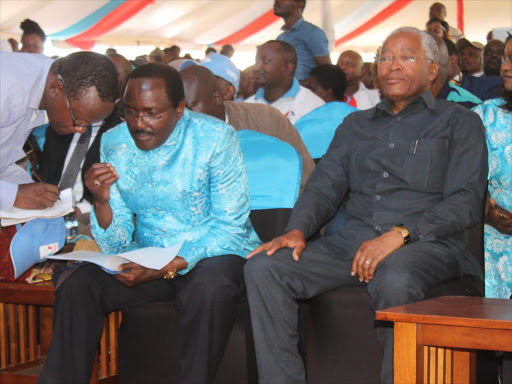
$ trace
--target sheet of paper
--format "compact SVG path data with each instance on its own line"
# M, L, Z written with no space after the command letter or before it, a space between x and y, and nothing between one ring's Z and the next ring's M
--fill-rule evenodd
M147 268L160 270L175 258L180 250L183 243L183 241L166 248L151 247L143 248L128 252L115 255L108 255L96 252L86 251L79 251L58 255L46 256L45 259L60 260L83 261L90 262L98 265L110 273L115 273L119 272L119 265L128 262L133 262Z
M165 248L151 247L143 248L120 254L118 255L124 258L147 268L155 269L159 270L165 266L177 256L182 246L183 241L169 247Z
M101 267L111 274L115 273L119 273L119 266L130 261L128 260L116 255L108 255L100 253L95 252L83 251L78 251L60 255L54 255L45 257L48 259L56 260L83 261L93 263Z
M14 207L7 211L0 211L1 226L13 225L26 222L38 218L55 218L63 216L74 211L75 202L72 188L61 191L59 198L56 202L53 207L47 208L43 210L34 210L22 209Z

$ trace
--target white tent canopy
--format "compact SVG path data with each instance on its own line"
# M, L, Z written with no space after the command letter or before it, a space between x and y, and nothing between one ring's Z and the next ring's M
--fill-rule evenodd
M165 47L176 44L183 48L200 50L235 33L272 9L273 0L152 0L139 12L108 32L94 39L97 45L114 46L128 46L147 45ZM22 20L29 18L39 23L47 35L61 31L79 22L95 11L107 4L109 0L0 0L0 35L4 38L14 37L19 40L21 33L19 25ZM335 40L356 29L390 5L394 0L308 0L304 15L305 19L326 29L327 34ZM356 37L335 48L337 52L350 49L373 54L385 37L395 28L407 25L423 29L428 18L428 11L432 1L415 0L384 21ZM485 43L487 33L494 28L512 26L512 0L465 0L464 7L465 33L469 40ZM253 50L256 46L278 36L283 20L278 20L235 45L236 51ZM457 26L457 0L444 0L447 10L447 20L450 25ZM53 44L62 47L68 46L65 42L53 40Z

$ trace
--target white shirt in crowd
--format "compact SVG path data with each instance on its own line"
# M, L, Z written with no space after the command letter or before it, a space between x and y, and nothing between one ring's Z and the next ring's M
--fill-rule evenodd
M293 79L292 87L280 98L272 103L269 103L264 97L264 88L259 88L256 94L243 101L245 102L266 104L276 108L294 124L298 119L325 103L321 98L308 89L300 85L297 79Z
M355 99L355 106L354 104L347 101L349 104L361 110L369 109L375 107L380 101L380 96L378 88L374 90L370 89L367 89L364 84L360 81L358 91L351 97Z

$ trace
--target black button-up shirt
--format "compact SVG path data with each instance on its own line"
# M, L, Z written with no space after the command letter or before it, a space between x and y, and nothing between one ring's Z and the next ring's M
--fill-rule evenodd
M327 152L313 172L295 206L287 230L297 229L303 232L306 238L313 234L335 213L346 193L350 190L347 206L347 223L334 240L352 254L346 256L352 258L363 241L376 237L398 224L404 224L410 232L411 242L440 240L462 254L465 247L465 230L476 224L480 217L488 173L487 151L483 125L478 115L454 103L442 100L435 101L428 90L411 102L397 114L392 112L389 100L383 100L375 108L350 114L339 127Z

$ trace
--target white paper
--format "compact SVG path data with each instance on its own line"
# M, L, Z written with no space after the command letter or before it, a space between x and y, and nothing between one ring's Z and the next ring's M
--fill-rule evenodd
M56 201L53 207L47 208L43 210L36 210L22 209L15 207L13 207L7 211L0 211L1 226L16 225L14 224L24 223L37 218L55 218L63 216L74 211L75 202L73 190L71 188L60 192L59 200Z
M61 260L82 261L90 262L98 265L105 269L109 272L114 273L119 272L119 265L128 262L133 262L147 268L160 270L174 259L178 254L184 241L182 241L170 247L165 248L151 247L143 248L128 252L117 254L119 255L108 255L97 252L84 251L80 251L57 255L47 256L43 259Z

